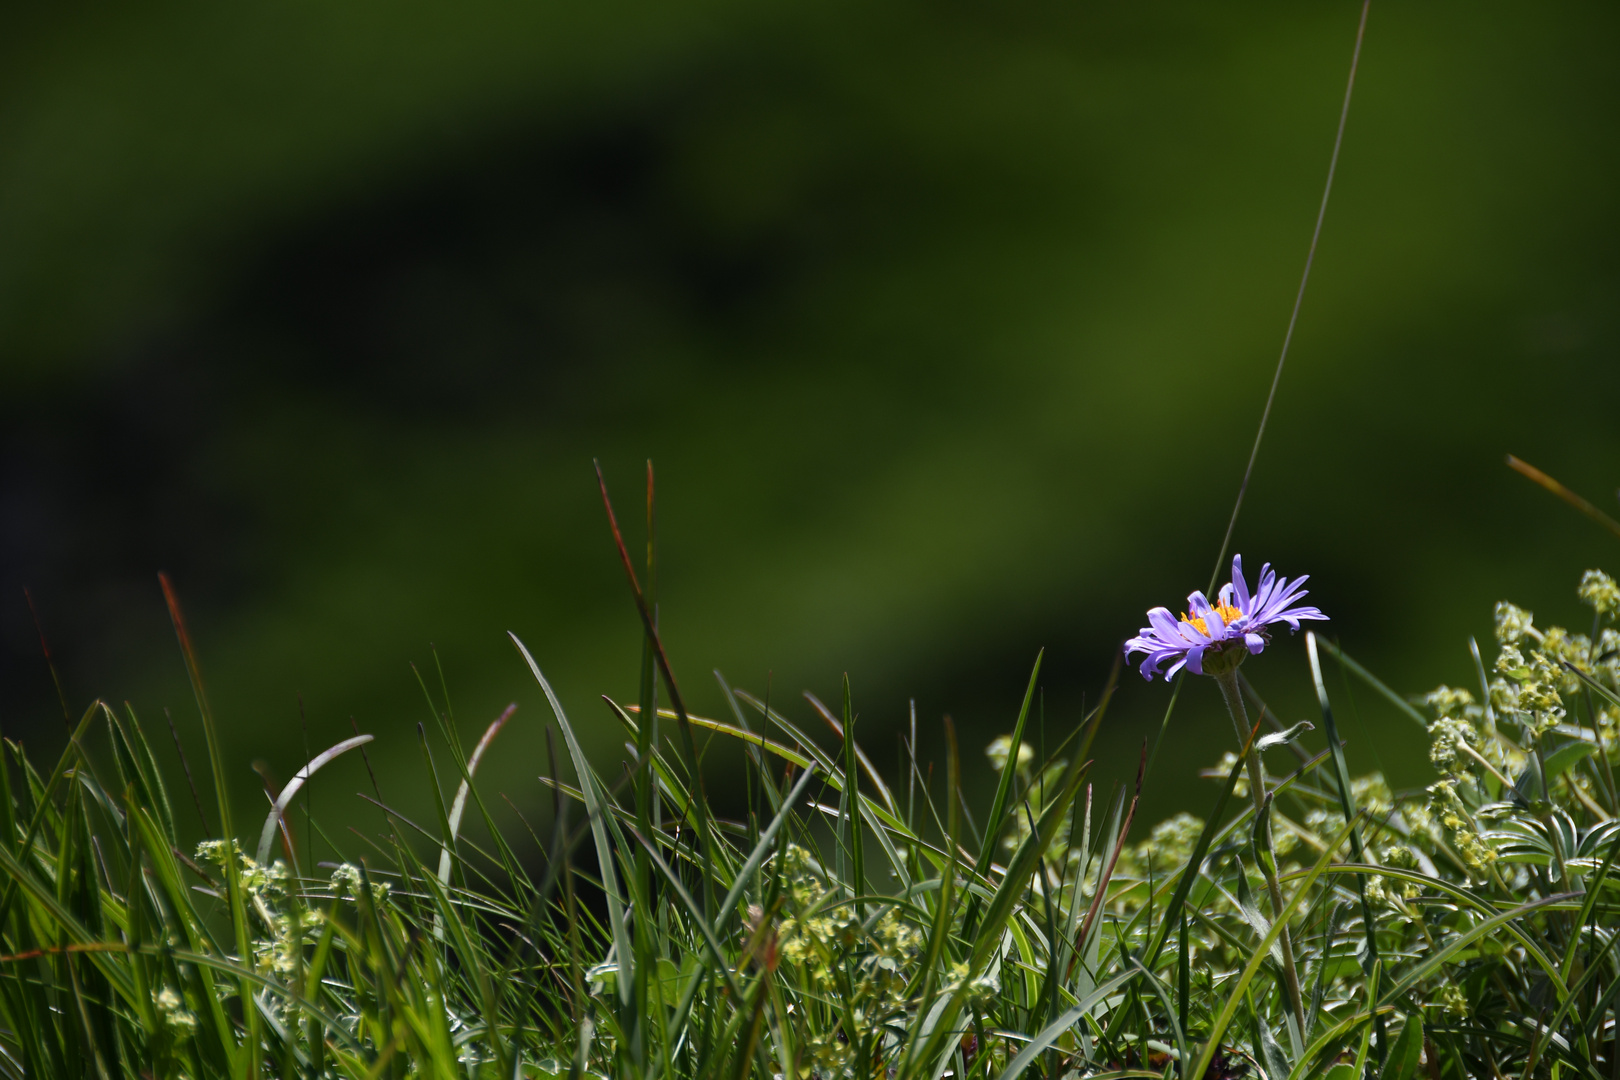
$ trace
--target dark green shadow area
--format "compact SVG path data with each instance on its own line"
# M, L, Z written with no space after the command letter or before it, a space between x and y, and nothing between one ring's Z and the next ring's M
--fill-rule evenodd
M284 780L313 751L362 729L385 797L418 814L427 798L414 724L431 719L407 662L431 669L436 645L465 738L517 700L521 704L483 775L526 810L543 808L545 704L503 634L523 636L603 762L623 739L598 695L634 700L640 633L600 509L589 462L601 458L626 522L636 522L644 460L659 468L663 629L693 710L722 710L710 669L811 719L801 688L834 698L848 670L872 756L887 764L915 697L927 754L943 712L959 721L975 784L990 777L977 749L1011 724L1035 650L1046 646L1045 736L1067 732L1149 605L1176 603L1207 580L1269 382L1321 193L1358 5L1196 6L737 4L349 4L340 9L88 4L33 14L0 44L0 723L34 743L63 737L21 586L32 588L76 711L97 694L130 701L158 729L167 705L200 766L202 737L154 577L168 569L188 607L245 810L258 812L252 758ZM1505 596L1556 622L1579 619L1573 584L1587 566L1620 567L1616 543L1501 465L1513 451L1613 512L1620 469L1614 11L1598 5L1376 5L1318 265L1234 548L1306 573L1343 646L1405 693L1472 679L1466 644ZM1154 773L1141 821L1211 801L1193 774L1231 738L1214 686L1191 686ZM1397 787L1429 780L1422 732L1361 692L1341 705L1352 769L1384 768ZM1169 695L1130 674L1098 747L1100 783L1128 776ZM1315 711L1300 641L1283 640L1245 671L1291 722ZM325 820L372 820L361 763L344 759L310 787Z

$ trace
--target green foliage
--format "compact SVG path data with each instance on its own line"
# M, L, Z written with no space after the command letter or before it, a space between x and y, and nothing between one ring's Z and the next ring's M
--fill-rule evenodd
M640 707L611 706L630 754L622 774L595 772L536 664L575 774L547 778L558 807L549 838L511 847L488 814L474 774L508 717L497 718L469 756L449 719L423 748L435 778L448 760L459 788L427 827L384 808L385 828L317 866L295 845L287 792L273 807L256 857L232 837L180 851L168 787L136 715L96 704L48 775L8 741L0 774L0 1073L19 1076L310 1077L901 1078L1059 1076L1461 1077L1611 1075L1620 966L1613 950L1620 680L1614 583L1593 571L1579 587L1595 616L1587 634L1537 627L1529 611L1500 605L1494 677L1478 662L1478 690L1442 686L1403 708L1427 708L1437 780L1425 789L1393 793L1379 776L1349 778L1339 752L1298 750L1260 799L1234 800L1249 748L1223 763L1207 820L1181 814L1130 840L1137 792L1100 797L1084 782L1108 695L1044 761L1020 739L1035 680L1011 733L986 749L1001 776L994 812L974 830L964 816L954 732L941 775L910 752L887 782L852 739L856 716L848 698L831 753L773 707L721 684L735 711L726 722L657 707L657 633L650 621ZM699 737L744 744L749 813L731 822L705 812L691 766ZM1308 639L1327 735L1337 737L1317 650L1386 696L1396 695L1332 644ZM1301 1025L1284 986L1284 927L1306 1005ZM1249 743L1282 760L1297 728ZM1261 910L1269 873L1282 883L1280 917ZM298 779L364 741L359 736L317 757ZM481 842L461 834L468 810L482 825Z

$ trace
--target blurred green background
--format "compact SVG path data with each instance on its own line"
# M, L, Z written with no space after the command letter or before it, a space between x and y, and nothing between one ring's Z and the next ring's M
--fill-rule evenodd
M1010 724L1035 651L1046 646L1045 731L1066 733L1149 605L1175 603L1208 578L1280 345L1328 164L1359 4L729 3L217 5L158 1L137 6L90 2L12 12L0 61L0 726L44 751L62 742L60 712L20 588L31 588L75 713L96 695L131 701L157 735L167 706L200 768L202 735L154 576L169 570L188 608L244 807L262 806L251 759L284 780L313 748L368 730L384 798L420 813L427 794L414 725L431 717L407 664L441 656L458 722L470 736L511 700L521 707L485 771L489 786L540 812L546 706L503 634L524 637L609 772L621 738L598 695L634 698L640 633L604 523L589 462L600 457L635 544L643 462L659 469L663 630L694 711L721 710L711 668L810 719L801 688L833 699L847 670L873 756L890 763L912 698L930 756L945 712L961 725L973 784L990 775L977 749ZM1292 353L1234 547L1304 573L1343 644L1405 693L1471 680L1467 636L1488 636L1491 603L1510 596L1552 621L1577 618L1573 582L1588 565L1620 566L1614 541L1502 466L1514 451L1612 510L1620 471L1616 8L1596 3L1375 3L1333 201ZM1143 820L1209 801L1194 776L1231 738L1212 686L1191 685L1154 771ZM1402 786L1429 780L1421 731L1362 692L1344 706L1353 768L1383 767ZM1129 774L1169 695L1130 674L1098 750L1100 781ZM1286 640L1245 670L1288 720L1311 715L1301 642ZM358 761L313 785L317 814L369 822Z

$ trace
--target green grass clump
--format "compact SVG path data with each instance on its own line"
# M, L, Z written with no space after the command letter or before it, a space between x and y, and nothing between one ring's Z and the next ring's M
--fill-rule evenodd
M48 773L7 742L0 777L0 1072L23 1077L310 1077L914 1078L1043 1076L1496 1077L1616 1076L1617 739L1620 734L1620 588L1593 571L1578 590L1595 614L1587 634L1537 627L1527 611L1499 605L1494 665L1473 648L1478 686L1401 698L1327 640L1305 639L1329 747L1313 754L1242 684L1258 720L1248 736L1275 768L1255 799L1243 747L1214 771L1207 819L1179 815L1131 841L1138 790L1093 797L1087 752L1106 715L1108 695L1043 762L1023 740L1040 662L1012 733L987 748L1000 779L985 821L967 817L954 732L940 773L916 759L914 730L901 777L882 777L859 747L847 687L841 713L818 707L838 738L832 752L768 704L723 685L730 717L688 715L649 617L639 704L614 708L630 758L608 775L592 768L534 659L517 643L551 705L568 767L549 777L558 808L548 834L508 843L473 779L505 716L469 752L447 720L433 749L456 789L434 791L435 820L416 824L389 810L384 834L358 837L338 864L302 863L282 818L315 768L367 741L358 736L319 756L282 791L251 853L241 838L182 849L168 786L134 713L93 705ZM1429 730L1438 780L1422 791L1393 793L1379 776L1349 776L1321 669L1323 653ZM700 738L741 744L746 816L717 817L693 768ZM198 689L224 833L235 838L211 717L176 605L176 625ZM1266 905L1270 880L1281 884L1281 912ZM470 812L481 824L476 843L461 828ZM1284 944L1301 994L1289 991Z

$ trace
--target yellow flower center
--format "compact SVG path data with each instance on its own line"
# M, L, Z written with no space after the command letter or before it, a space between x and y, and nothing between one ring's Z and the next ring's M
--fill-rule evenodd
M1242 616L1242 612L1234 606L1224 603L1217 603L1213 609L1227 626ZM1203 617L1191 616L1184 612L1180 617L1180 621L1190 624L1206 636L1210 635L1206 621Z

